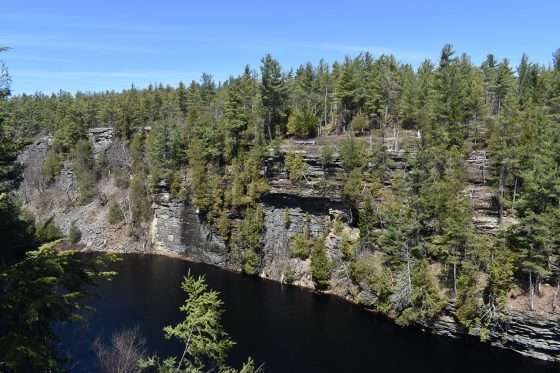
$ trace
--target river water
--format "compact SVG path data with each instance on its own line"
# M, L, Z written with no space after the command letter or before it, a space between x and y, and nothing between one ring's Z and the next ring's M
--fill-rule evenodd
M61 329L62 349L70 352L73 359L72 372L97 372L94 354L91 348L93 339L99 337L108 339L114 331L138 326L146 339L149 351L163 357L180 354L181 348L178 344L163 338L162 327L179 322L182 316L178 309L185 296L179 285L183 277L189 270L194 274L204 274L210 287L220 292L226 308L223 320L225 328L237 345L231 350L229 362L237 367L250 355L257 363L264 363L266 372L412 372L416 373L431 372L514 372L533 373L558 371L558 367L536 360L525 358L513 352L489 347L473 339L455 340L422 333L413 328L400 328L384 318L373 315L359 307L332 296L318 295L307 290L230 272L206 265L157 256L128 255L113 268L120 274L110 282L103 283L97 290L98 296L91 304L96 310L87 324L70 324Z

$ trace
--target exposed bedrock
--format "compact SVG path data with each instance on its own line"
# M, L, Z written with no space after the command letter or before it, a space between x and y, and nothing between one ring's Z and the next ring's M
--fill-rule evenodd
M523 355L543 360L554 361L560 361L560 320L557 318L545 318L539 315L528 312L508 311L504 318L503 329L490 332L489 338L489 342L495 346L513 350ZM472 334L477 337L478 330L474 330L470 333L455 320L454 314L455 310L452 304L449 304L441 315L433 321L421 323L420 326L424 329L439 335L443 335L454 338L462 337L467 334Z
M111 250L123 252L154 252L171 253L233 270L240 270L239 263L225 241L197 212L191 205L173 197L166 187L160 188L152 196L153 217L140 235L132 237L126 221L115 225L108 224L109 207L106 198L115 199L125 210L128 205L128 191L115 186L111 175L103 175L97 186L97 198L84 206L77 202L78 194L75 176L69 164L65 165L53 183L47 183L42 175L42 165L53 139L47 135L26 148L18 157L23 169L23 179L17 193L24 207L33 212L39 222L53 217L63 233L67 233L74 223L82 232L80 243L85 250ZM295 185L290 181L282 161L283 154L268 158L264 172L271 187L269 192L260 199L264 214L264 228L259 276L286 283L289 276L293 284L312 288L310 261L289 257L290 240L307 225L312 237L324 239L328 256L333 264L330 291L354 302L353 292L355 285L350 281L347 264L341 257L341 234L335 234L333 228L335 218L342 223L342 232L355 240L360 236L356 226L356 212L342 196L344 178L339 158L323 169L319 159L317 146L302 146L299 150L308 166L305 179ZM492 344L517 351L522 354L542 359L560 361L560 329L558 320L528 313L510 312L508 325L503 332L489 335ZM488 159L486 152L478 151L472 153L465 165L469 184L464 192L470 196L475 212L475 224L480 231L495 232L498 222L492 202L496 191L487 183ZM110 168L130 168L131 158L126 144L114 136L111 128L89 129L88 137L92 143L96 158L103 156ZM420 326L432 332L457 338L467 333L455 320L453 308L450 304L439 318ZM388 152L395 169L406 169L405 155L402 150ZM372 295L363 293L358 296L366 303L376 302Z
M224 240L212 231L208 225L203 222L193 207L177 199L171 197L170 192L160 192L154 196L153 209L154 213L150 228L151 248L156 251L171 251L175 253L185 255L193 259L220 266L225 267L227 262L227 252Z

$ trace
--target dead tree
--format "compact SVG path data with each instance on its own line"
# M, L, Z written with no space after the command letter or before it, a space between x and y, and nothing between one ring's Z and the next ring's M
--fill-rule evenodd
M118 331L113 334L109 345L105 344L98 337L94 342L93 347L96 354L101 371L105 373L139 373L142 371L138 367L138 362L147 357L146 340L140 334L138 327L133 329Z
M412 259L408 242L403 245L402 252L404 267L401 273L398 275L395 286L395 290L391 298L392 302L397 310L402 310L409 306L411 302L412 292L412 275L413 259Z

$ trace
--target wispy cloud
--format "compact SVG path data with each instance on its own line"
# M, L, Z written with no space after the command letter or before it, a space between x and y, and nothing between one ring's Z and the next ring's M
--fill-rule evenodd
M153 53L155 49L143 46L137 46L125 41L117 41L113 40L105 42L101 42L88 40L77 40L70 37L63 37L56 35L44 35L40 36L36 35L14 34L0 34L0 39L2 43L11 47L16 50L20 48L77 50L101 53Z
M144 80L149 79L156 81L172 79L178 79L182 77L187 77L199 75L199 72L175 70L146 70L114 71L55 71L36 69L21 69L19 70L14 70L10 73L16 78L39 79L90 79L94 78L105 79L140 79Z
M24 12L8 12L2 14L3 21L26 22L32 22L36 25L49 25L56 24L58 28L71 29L103 30L127 33L142 33L151 34L155 32L160 33L198 31L184 24L162 24L158 23L156 28L154 25L143 23L132 23L128 20L121 22L114 21L112 22L85 20L83 16L77 16L69 14L39 13L33 13L26 11Z
M53 56L43 56L35 54L20 53L16 51L17 52L10 51L1 57L6 61L10 61L37 62L41 63L45 62L56 63L68 63L73 62L73 59L68 58L64 58Z

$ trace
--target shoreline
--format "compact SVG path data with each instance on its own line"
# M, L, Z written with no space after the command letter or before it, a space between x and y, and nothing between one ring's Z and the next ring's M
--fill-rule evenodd
M289 284L259 275L251 276L261 280L270 281L283 286L292 286L315 294L332 296L361 309L376 317L380 317L398 327L403 328L411 328L419 332L457 340L457 339L476 338L478 343L484 344L490 347L508 350L529 358L560 367L560 355L556 356L541 353L537 351L533 354L513 348L505 346L502 341L498 338L487 341L480 340L478 336L470 333L455 321L458 333L439 332L437 327L438 319L407 325L398 325L393 317L370 308L363 306L349 298L333 292L316 290L310 287L296 284ZM81 253L107 253L125 255L158 256L181 260L181 261L207 265L232 273L243 275L242 271L237 271L233 269L205 262L187 255L174 252L170 250L159 250L140 252L125 252L113 250L101 250L84 249L77 251ZM451 315L445 315L449 317L454 317Z

